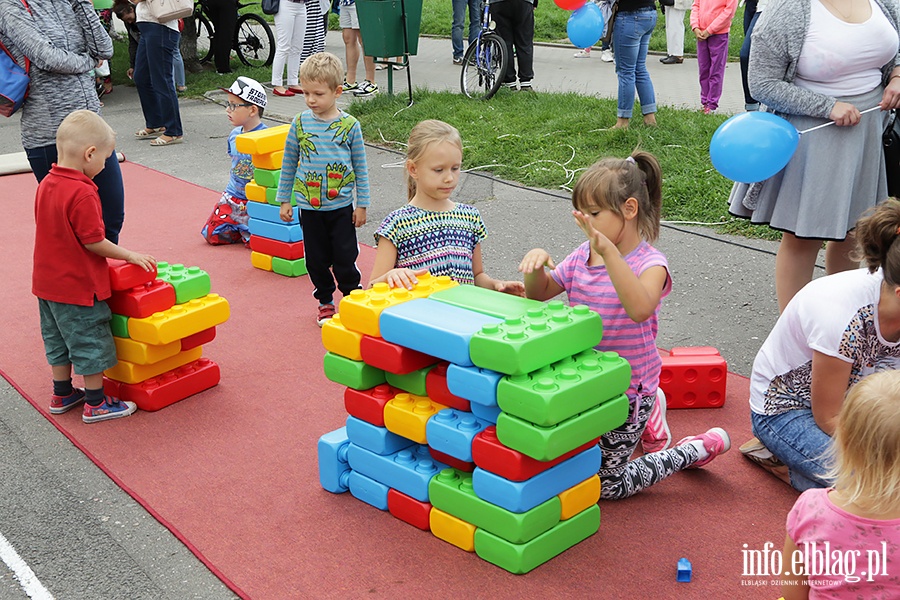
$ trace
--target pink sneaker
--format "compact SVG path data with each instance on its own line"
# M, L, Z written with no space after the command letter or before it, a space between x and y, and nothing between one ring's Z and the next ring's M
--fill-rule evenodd
M652 453L664 450L670 446L672 439L671 433L666 420L666 398L662 388L657 388L657 399L652 409L645 428L641 436L641 443L644 454Z
M687 467L689 469L698 468L704 466L710 462L717 456L727 452L731 446L730 437L724 429L715 427L702 434L687 437L679 441L675 446L680 446L698 440L702 441L708 456Z

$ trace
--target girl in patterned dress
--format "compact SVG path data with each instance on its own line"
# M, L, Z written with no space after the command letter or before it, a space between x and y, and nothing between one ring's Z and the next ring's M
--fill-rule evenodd
M407 173L408 203L387 216L375 233L377 252L369 285L385 281L392 287L412 287L417 281L416 275L429 271L433 276L448 275L455 281L522 296L524 292L523 282L495 280L484 272L480 242L486 237L486 230L478 209L470 205L451 201L450 197L459 182L462 158L462 143L458 130L439 120L425 120L416 125L410 134L406 165Z

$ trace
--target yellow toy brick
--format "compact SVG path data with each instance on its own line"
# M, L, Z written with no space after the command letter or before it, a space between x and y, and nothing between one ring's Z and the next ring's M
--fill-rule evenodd
M264 154L256 154L251 156L251 159L253 166L262 169L274 170L282 168L283 156L283 150L278 150L280 151Z
M468 552L475 552L474 538L476 527L448 513L442 511L436 508L432 508L429 517L429 521L430 529L434 536Z
M245 186L245 196L250 201L265 203L267 202L266 192L266 188L256 184L254 180L250 180Z
M117 358L121 361L125 361L141 365L146 365L156 363L176 355L181 351L181 344L180 340L168 344L160 345L153 345L127 338L114 337Z
M601 490L601 483L598 475L595 475L557 495L561 503L561 511L560 520L566 520L585 510L599 501Z
M103 372L108 378L125 383L132 384L139 383L160 375L168 371L181 367L202 357L202 347L198 346L156 363L147 365L140 365L121 360L113 367Z
M195 299L142 319L131 318L128 322L129 338L152 344L167 344L225 322L229 318L230 312L229 305L226 299L213 292L201 298Z
M283 151L287 135L290 128L289 124L263 129L241 134L235 138L235 146L238 152L246 154L257 155L269 154L279 151Z
M414 298L425 298L436 292L453 287L458 286L458 282L454 281L448 276L433 276L427 272L417 276L417 283L410 292Z
M322 341L323 345L327 351L340 355L355 361L362 361L360 346L363 334L347 329L343 324L340 315L338 314L331 319L325 322L322 328Z
M417 396L410 394L402 393L397 395L384 406L384 424L389 431L418 443L427 445L426 428L427 422L433 415L448 407L436 403L423 396Z
M390 288L386 282L376 284L368 290L353 290L350 295L343 298L340 303L339 310L345 327L351 330L376 337L380 337L380 331L379 320L381 312L386 308L408 301L414 298L413 294L405 288Z
M251 254L251 263L253 267L266 271L272 272L272 256L260 252L252 251Z

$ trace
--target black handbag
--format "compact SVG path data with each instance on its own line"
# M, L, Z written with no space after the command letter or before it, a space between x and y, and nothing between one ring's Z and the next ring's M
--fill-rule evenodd
M890 119L883 133L882 139L886 169L888 194L895 197L900 196L900 120L898 120L896 111L891 111Z
M263 13L269 15L273 15L278 13L279 9L279 0L261 0L261 8Z

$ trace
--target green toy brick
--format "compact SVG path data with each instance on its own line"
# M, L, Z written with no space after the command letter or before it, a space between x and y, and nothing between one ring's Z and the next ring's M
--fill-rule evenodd
M385 383L385 372L360 361L355 361L327 351L323 360L324 373L328 379L356 390L366 390Z
M498 439L504 445L519 451L539 461L547 461L552 460L623 424L628 416L629 404L628 397L623 394L615 398L559 423L551 426L539 426L502 411L498 417L496 429Z
M114 336L124 338L130 338L127 326L127 323L129 318L123 315L113 313L110 322L113 337Z
M600 508L595 504L567 520L560 522L548 531L525 543L515 544L501 538L483 529L476 529L474 536L475 553L481 558L514 574L523 574L530 571L598 532L600 521Z
M525 375L504 376L497 387L497 400L500 408L505 412L535 424L545 426L554 425L596 406L625 392L629 388L631 377L631 368L627 361L614 352L600 352L592 349L555 363L551 366Z
M509 318L520 317L530 309L543 309L545 303L471 285L461 285L429 295L431 299L483 314L505 319Z
M429 500L433 506L511 543L521 544L533 539L549 530L560 521L561 504L558 495L528 511L521 513L514 513L478 498L472 487L472 474L452 469L445 469L431 479L429 483Z
M559 301L552 301L539 308L529 309L523 316L508 318L501 324L486 324L470 341L470 358L476 366L493 370L509 375L525 374L596 346L602 338L602 323L599 315L582 304L570 307Z
M402 375L394 374L386 371L386 377L387 383L396 388L398 388L417 396L427 396L426 383L426 378L427 374L433 367L433 365Z
M289 260L274 256L272 258L272 271L278 274L290 277L297 277L307 274L307 269L305 263L305 258L302 258L294 260Z
M266 199L267 203L274 205L280 206L281 203L277 200L277 182L275 187L270 187L266 188ZM297 206L294 192L292 192L290 197L291 199L291 206Z
M208 273L196 266L186 267L182 264L170 264L166 262L157 263L158 278L169 283L174 287L176 294L176 304L182 304L194 299L201 298L211 292L211 283Z
M253 178L256 183L260 186L268 188L277 188L279 182L281 170L272 170L255 168Z

